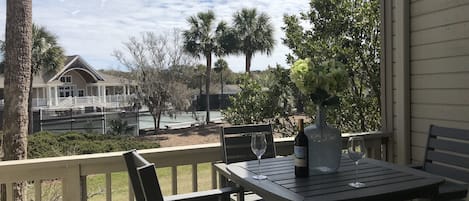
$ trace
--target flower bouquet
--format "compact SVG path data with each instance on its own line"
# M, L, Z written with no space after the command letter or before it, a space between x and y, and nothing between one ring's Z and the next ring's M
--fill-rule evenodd
M314 64L309 57L305 59L300 59L295 62L291 68L290 76L292 80L301 92L307 96L309 96L314 103L319 106L336 105L339 103L339 99L337 95L344 90L345 90L348 85L347 73L343 64L335 60L328 60L319 64Z

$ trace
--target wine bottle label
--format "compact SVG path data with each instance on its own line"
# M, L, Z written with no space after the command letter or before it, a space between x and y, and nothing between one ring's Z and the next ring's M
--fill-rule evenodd
M294 150L295 160L294 159L295 166L300 167L307 167L306 156L306 148L302 146L294 146Z

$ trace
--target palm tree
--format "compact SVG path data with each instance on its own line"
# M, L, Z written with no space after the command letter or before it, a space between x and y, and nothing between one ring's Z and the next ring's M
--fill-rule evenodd
M21 160L27 158L28 112L28 103L31 61L31 49L32 45L31 41L32 33L32 0L7 0L6 18L5 47L5 53L4 57L5 61L4 99L3 128L3 134L2 147L4 156L2 160ZM24 182L20 182L13 186L13 200L18 201L26 200L26 186Z
M270 17L264 13L257 13L256 9L250 9L244 8L240 11L236 12L233 16L233 27L236 34L237 39L239 42L238 53L241 53L245 55L245 71L250 74L251 62L253 55L257 52L266 53L270 55L276 40L273 39L273 27L270 21Z
M215 66L214 70L218 73L220 74L221 93L219 100L220 107L218 108L222 109L223 107L223 73L227 68L228 70L228 63L223 59L219 59L215 62L214 66Z
M197 83L199 88L199 97L201 97L203 92L202 89L203 79L205 74L206 68L206 66L201 64L197 65L196 65L194 69L194 73L195 75L198 79Z
M64 51L62 47L58 45L56 37L51 33L43 27L38 26L34 24L32 26L32 48L31 71L29 97L28 103L29 103L28 111L29 115L29 120L28 133L33 133L33 114L32 109L33 79L34 75L37 75L41 71L46 72L54 72L63 67L63 63L65 59Z
M222 22L215 27L215 16L213 11L206 12L199 12L196 16L192 16L187 19L191 29L183 31L184 43L184 50L193 56L196 57L204 56L206 59L206 66L205 77L206 81L205 85L206 101L206 122L209 123L210 119L210 99L209 101L210 93L210 77L212 58L212 53L219 54L223 54L222 48L219 43L217 36L221 34L219 33L226 28L226 23Z

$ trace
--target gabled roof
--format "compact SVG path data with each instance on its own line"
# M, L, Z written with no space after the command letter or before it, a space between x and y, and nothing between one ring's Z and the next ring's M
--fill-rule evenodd
M72 56L67 56L64 67L56 74L50 79L46 82L52 82L56 80L59 80L61 76L68 72L72 70L77 70L87 72L88 76L86 74L82 74L83 77L90 77L92 78L94 82L101 81L105 81L103 77L98 73L85 61L78 55L74 55Z

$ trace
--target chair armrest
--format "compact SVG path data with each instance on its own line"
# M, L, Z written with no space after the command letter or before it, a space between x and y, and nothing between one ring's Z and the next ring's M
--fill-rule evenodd
M228 195L232 193L236 193L240 190L239 189L238 187L225 187L225 188L209 190L205 191L195 192L191 193L174 195L170 196L167 196L163 199L166 201L203 201L208 200L206 201L214 200L218 200L215 198L217 198L224 195Z

